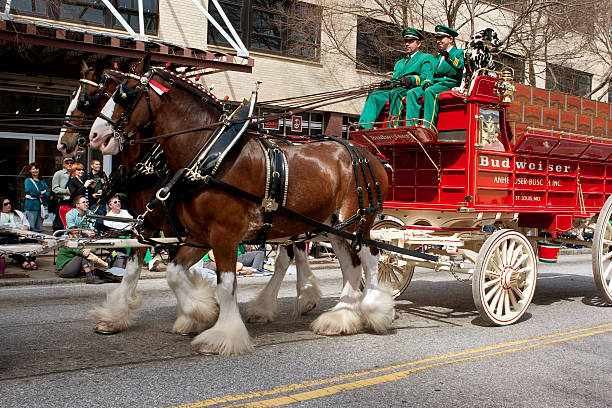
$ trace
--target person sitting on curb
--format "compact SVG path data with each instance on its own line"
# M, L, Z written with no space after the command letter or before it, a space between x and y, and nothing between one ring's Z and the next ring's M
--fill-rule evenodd
M0 229L7 228L25 230L29 230L30 225L24 213L18 210L13 209L11 201L5 197L1 197L0 200L2 207L0 214ZM35 256L25 255L15 253L10 255L13 260L19 264L22 268L27 270L34 269L38 269ZM16 234L10 233L3 234L0 237L0 244L16 244L30 242L38 242L36 239L20 239Z
M74 202L75 208L71 209L66 215L66 229L81 228L85 229L82 234L88 237L95 237L95 232L93 224L89 221L85 222L84 220L85 216L91 214L86 196L82 195L75 196Z
M265 255L265 251L260 250L258 246L247 246L240 244L237 251L238 255L236 267L236 275L251 275L254 269L255 270L261 273L265 272L263 267ZM209 270L216 273L216 265L213 251L211 250L202 258L202 266L205 270Z
M83 274L86 275L86 284L101 284L106 282L96 275L94 269L94 263L97 257L93 253L91 249L67 248L63 247L58 250L56 261L56 273L62 278L76 278ZM77 237L81 236L80 231L69 232L69 237ZM78 229L78 227L73 227L69 229Z

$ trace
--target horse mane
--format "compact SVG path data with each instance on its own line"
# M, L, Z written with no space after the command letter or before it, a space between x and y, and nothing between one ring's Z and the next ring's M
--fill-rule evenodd
M179 74L168 70L164 68L153 68L153 71L167 81L178 87L206 100L220 110L223 110L223 103L209 91L200 85Z

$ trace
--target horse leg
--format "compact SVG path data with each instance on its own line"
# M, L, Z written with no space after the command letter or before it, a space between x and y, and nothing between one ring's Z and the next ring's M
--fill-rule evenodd
M278 293L283 279L288 268L292 262L293 254L292 246L279 245L278 253L275 260L275 269L273 275L264 288L256 297L247 304L247 322L252 323L266 323L275 320L278 311L277 300Z
M140 266L145 254L146 249L133 250L129 257L121 283L113 290L109 292L103 305L95 308L89 312L90 316L99 321L94 327L95 331L102 334L113 334L128 328L134 322L141 304L142 298L136 291L136 289L141 270Z
M214 326L198 335L192 342L199 352L205 354L238 355L254 351L254 346L239 312L237 297L237 285L235 268L237 256L236 249L237 245L236 241L227 240L221 244L213 246L217 268L217 298L219 302L219 316Z
M330 239L333 249L339 261L343 276L343 288L341 293L339 302L331 310L324 313L317 318L310 326L316 334L329 335L353 334L362 330L362 321L359 309L359 303L361 299L361 292L359 289L359 283L361 275L360 259L357 255L350 247L348 242L333 235Z
M378 286L378 266L379 250L374 247L370 247L362 246L359 255L363 269L365 273L365 290L363 298L360 305L362 317L366 325L371 328L377 333L381 334L387 332L392 324L394 313L394 304L390 289L386 288L382 288Z
M306 250L306 243L301 242L293 244L297 273L297 279L296 283L297 295L296 302L294 307L293 316L296 317L307 313L316 307L316 304L322 295L317 282L317 279L311 270L308 261Z
M218 308L214 294L214 288L210 279L205 279L199 274L189 272L181 265L190 265L194 263L204 255L204 251L198 248L183 247L181 251L181 258L184 262L179 263L173 260L168 267L166 277L168 284L173 291L177 299L177 317L173 326L173 333L184 335L198 334L202 329L212 326L218 316Z

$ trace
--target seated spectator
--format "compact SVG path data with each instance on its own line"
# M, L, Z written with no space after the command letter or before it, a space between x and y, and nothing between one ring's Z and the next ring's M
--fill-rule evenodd
M109 209L108 216L126 218L133 218L130 213L126 210L121 208L121 202L118 196L114 195L115 196L111 197L107 204ZM117 221L104 220L104 225L111 228L116 229L122 230L130 228L131 224Z
M83 274L86 276L86 284L100 284L105 283L105 281L97 277L94 271L94 262L95 256L90 249L67 248L63 247L58 250L56 261L56 272L63 278L75 278ZM77 237L81 236L81 231L69 232L69 237ZM70 229L77 229L80 227L73 227Z
M258 246L246 246L241 243L238 247L238 255L236 267L236 273L239 275L251 275L254 269L263 274L264 270L264 265L265 251L260 250ZM204 256L202 265L205 269L209 269L216 272L216 265L213 251L211 250Z
M89 237L94 237L95 233L94 228L92 223L88 221L84 223L84 217L91 213L87 199L84 195L80 195L75 197L74 202L75 208L71 209L66 215L66 229L81 228L86 229L83 232L83 234Z
M11 201L7 198L1 197L2 207L0 214L0 228L9 228L14 229L29 230L30 225L24 213L18 210L12 209ZM17 254L10 254L11 258L16 262L21 265L22 268L27 270L39 268L35 262L36 257L27 255ZM29 242L37 242L36 240L20 239L17 235L8 233L2 235L0 238L0 244L15 244Z

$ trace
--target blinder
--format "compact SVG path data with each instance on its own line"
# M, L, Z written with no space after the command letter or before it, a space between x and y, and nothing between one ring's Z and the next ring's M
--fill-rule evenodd
M134 102L139 93L139 91L135 89L129 88L125 83L121 83L118 87L116 91L113 96L113 101L118 105L127 110Z

